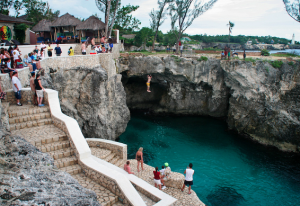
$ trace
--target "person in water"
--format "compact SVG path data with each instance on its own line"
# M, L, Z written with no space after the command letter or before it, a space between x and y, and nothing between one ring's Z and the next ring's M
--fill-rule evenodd
M140 147L136 154L137 165L137 169L139 173L139 165L141 162L141 166L142 170L144 170L143 165L143 151L142 153L143 149L144 148Z
M163 189L161 187L161 175L159 171L158 172L158 167L156 167L155 170L154 172L153 170L154 178L155 187L157 187L157 184L159 186L159 190Z
M193 165L191 162L185 171L184 174L186 174L185 180L183 186L181 190L183 193L183 191L186 185L187 186L189 187L189 190L188 194L191 194L191 187L193 184L193 180L194 170L192 169Z
M127 174L133 174L135 173L131 172L130 164L130 160L129 162L128 160L124 166L124 170L127 172L129 173Z
M146 84L147 86L147 92L151 92L150 89L150 84L152 77L151 75L147 75L148 80Z

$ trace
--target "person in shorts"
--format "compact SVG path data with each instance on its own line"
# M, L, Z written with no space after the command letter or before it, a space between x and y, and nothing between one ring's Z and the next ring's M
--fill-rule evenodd
M18 77L18 72L16 71L15 70L12 74L12 84L13 90L15 93L16 100L17 102L17 106L22 106L22 104L20 102L21 96L21 92L22 86L20 81Z
M37 106L38 105L37 102L37 98L35 86L34 80L35 82L35 72L33 72L35 71L31 72L30 84L31 90L31 94L33 98L33 102L32 103Z
M148 81L146 82L147 88L147 92L151 92L150 89L150 84L152 77L151 75L147 75L147 77Z
M153 170L154 178L155 187L157 187L157 184L159 186L159 190L161 190L161 175L159 171L158 172L158 167L156 167L155 170L154 172Z
M165 175L165 166L162 166L162 168L159 172L161 173L161 182L163 186L162 189L165 189L166 188L165 183L164 183L167 179Z
M189 190L188 194L191 194L191 187L193 184L193 180L194 170L192 169L193 165L191 162L185 171L184 174L186 174L185 180L183 186L181 190L183 193L183 191L186 185L187 186L189 187Z
M42 105L43 97L43 91L45 91L45 90L42 85L41 82L40 78L40 74L37 74L36 77L35 81L34 79L35 88L37 96L37 98L38 106L41 107L45 105L43 103Z
M52 48L50 43L49 43L47 48L48 52L48 57L52 57L52 54L53 48Z

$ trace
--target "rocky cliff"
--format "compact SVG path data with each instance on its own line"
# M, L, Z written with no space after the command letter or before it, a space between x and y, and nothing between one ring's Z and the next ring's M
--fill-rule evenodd
M74 67L66 69L60 69L56 70L50 69L50 73L45 75L43 78L43 84L58 91L61 106L63 113L76 119L85 137L94 138L100 138L114 140L125 131L128 122L130 118L130 113L128 108L126 105L126 95L121 80L121 75L115 75L109 78L106 71L100 65L92 68L78 67Z
M195 115L207 115L215 117L226 117L229 128L237 131L241 134L245 134L263 144L275 146L282 150L300 152L300 118L299 120L300 81L299 74L300 66L299 62L285 63L279 68L273 68L269 62L258 61L254 63L250 62L237 61L222 61L214 59L210 59L207 61L198 61L197 59L189 58L168 57L162 58L152 56L144 57L138 57L131 56L119 58L118 69L123 76L122 80L127 96L127 104L130 109L143 109L150 110L156 113L165 113ZM151 83L151 93L146 92L146 87L147 73L153 76Z
M20 137L13 137L0 131L0 171L1 175L0 186L0 205L5 205L9 206L14 205L45 205L49 206L74 205L87 205L100 206L97 200L96 194L92 191L84 188L74 179L67 173L54 169L54 160L47 154L43 153Z

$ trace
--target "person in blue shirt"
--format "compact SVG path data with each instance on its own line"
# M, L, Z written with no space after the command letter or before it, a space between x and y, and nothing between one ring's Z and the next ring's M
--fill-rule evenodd
M54 48L56 55L57 56L61 56L62 51L60 47L59 48L59 44L58 43L56 48L55 46L55 50Z

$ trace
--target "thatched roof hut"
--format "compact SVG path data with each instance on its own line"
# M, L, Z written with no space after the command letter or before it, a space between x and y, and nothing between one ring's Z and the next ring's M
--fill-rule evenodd
M34 23L25 20L13 17L7 16L9 15L0 14L0 22L3 23L1 22L6 23L13 23L18 24L23 23L28 24L32 24Z
M76 28L76 30L89 30L96 31L105 29L105 22L104 24L101 20L94 16L90 16L88 19L83 22L80 23Z
M75 27L81 23L81 21L68 13L66 13L55 20L53 21L51 27L64 27L73 26Z
M38 24L34 26L31 30L35 32L50 32L51 30L51 28L52 22L49 20L44 19L39 22L38 23Z

